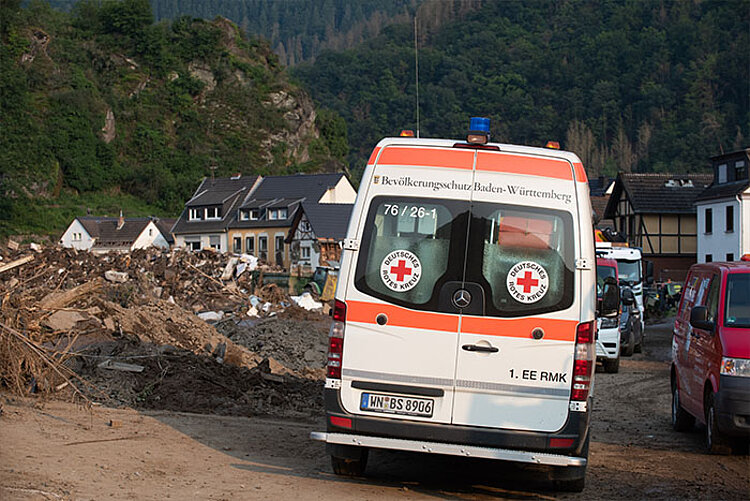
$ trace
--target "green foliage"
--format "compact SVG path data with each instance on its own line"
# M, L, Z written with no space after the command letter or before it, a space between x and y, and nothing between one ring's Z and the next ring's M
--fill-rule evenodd
M750 96L747 92L750 12L743 0L690 2L597 2L585 0L565 0L557 2L487 1L481 10L430 32L420 41L420 132L423 137L463 137L470 116L490 116L494 141L539 145L556 139L583 157L591 174L666 169L675 172L702 170L708 163L708 158L750 136ZM416 114L413 26L406 24L384 28L382 35L351 51L322 53L313 64L295 66L292 74L311 90L315 100L346 119L350 147L349 162L354 172L362 168L375 142L404 128L417 129ZM441 2L420 6L420 26L440 15Z
M238 29L222 19L210 22L184 17L172 23L154 23L148 0L81 0L69 14L51 10L47 4L33 0L25 10L18 2L0 0L0 228L0 235L16 232L52 233L61 231L74 216L86 214L86 208L97 214L118 212L121 207L128 215L153 214L178 214L210 167L216 166L215 174L281 174L299 169L286 144L278 138L289 132L285 111L269 105L269 93L282 90L293 97L297 92L277 66L266 43L242 38ZM318 154L318 166L329 158L325 149Z
M106 0L102 3L99 13L99 18L105 33L114 33L129 37L139 37L154 21L150 5L148 0Z

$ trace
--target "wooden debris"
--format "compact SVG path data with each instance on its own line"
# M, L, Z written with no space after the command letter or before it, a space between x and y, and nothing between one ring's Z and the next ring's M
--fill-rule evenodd
M34 260L34 255L30 255L22 258L17 259L9 263L0 266L0 273L4 272L25 264L29 262Z
M115 361L108 359L98 364L99 369L100 368L130 372L142 372L145 368L144 366L135 364L129 364Z
M102 279L100 277L63 292L54 292L49 294L39 301L38 306L43 309L57 309L64 308L82 297L100 290L102 285Z

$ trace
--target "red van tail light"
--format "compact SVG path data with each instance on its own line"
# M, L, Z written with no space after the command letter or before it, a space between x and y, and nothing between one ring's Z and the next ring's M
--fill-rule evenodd
M588 397L590 389L592 376L595 363L595 350L594 346L595 332L595 322L580 323L577 328L576 339L571 400L576 401L586 401Z
M329 333L329 343L327 363L327 378L341 379L341 366L343 350L344 335L346 316L346 303L339 300L335 300L333 315L333 321Z

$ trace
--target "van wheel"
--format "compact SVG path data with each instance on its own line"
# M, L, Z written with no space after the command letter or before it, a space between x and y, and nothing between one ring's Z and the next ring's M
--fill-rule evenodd
M679 398L679 390L676 382L672 384L672 426L674 430L682 432L691 430L694 426L695 418L684 410L681 405Z
M583 492L585 485L585 477L580 478L572 480L566 480L556 481L555 484L556 490L566 492Z
M619 356L615 359L604 359L602 363L603 363L603 367L606 373L619 373L620 358Z
M627 343L622 344L621 348L623 356L629 357L633 355L634 351L634 334L632 328L628 333Z
M585 486L585 478L587 465L575 467L560 467L555 469L557 478L553 481L555 490L565 492L582 492ZM579 456L580 457L588 459L589 454L590 436L590 429Z
M642 337L641 340L636 344L635 344L633 349L634 353L642 353Z
M716 413L714 403L714 398L713 393L709 391L706 398L705 413L706 411L706 444L709 454L726 455L731 453L731 446L722 435L718 428L716 420Z
M353 477L358 476L362 476L366 467L368 456L368 449L363 449L361 456L355 459L349 458L343 458L331 455L332 469L336 475Z

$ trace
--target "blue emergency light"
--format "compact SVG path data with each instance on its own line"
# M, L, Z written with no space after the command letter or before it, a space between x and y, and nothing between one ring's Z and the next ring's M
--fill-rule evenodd
M467 142L471 144L485 144L489 141L490 133L490 119L483 117L471 117L469 131L467 137Z

